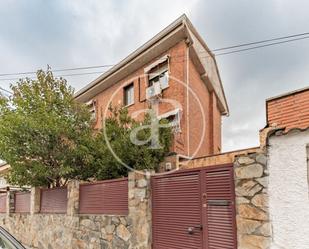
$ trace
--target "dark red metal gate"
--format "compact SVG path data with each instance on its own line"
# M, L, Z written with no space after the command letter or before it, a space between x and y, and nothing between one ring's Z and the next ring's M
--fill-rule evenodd
M202 248L202 233L199 231L189 235L187 231L188 227L198 227L201 223L200 206L201 204L200 195L199 172L192 171L194 172L177 173L161 176L154 176L152 179L152 187L153 199L152 203L153 213L153 244L155 249L171 249L182 248L191 249Z
M153 249L181 249L185 248L192 249L236 249L236 238L235 209L234 200L235 200L232 165L224 165L191 170L184 170L169 174L161 175L152 177L152 195L153 217Z

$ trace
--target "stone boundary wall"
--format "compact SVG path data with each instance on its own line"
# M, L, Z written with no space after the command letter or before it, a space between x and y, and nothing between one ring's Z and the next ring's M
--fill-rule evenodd
M234 163L235 190L236 194L236 213L238 245L238 249L266 249L270 247L271 237L271 228L268 204L268 185L269 175L267 167L267 158L265 154L261 152L262 153L255 153L236 157Z
M150 182L151 172L142 174L131 172L128 177L128 198L129 212L128 216L110 215L78 215L79 205L79 183L75 181L70 182L68 186L68 197L67 214L40 214L40 189L32 187L30 214L13 214L10 207L12 197L10 193L7 194L7 213L0 214L0 226L4 227L29 248L34 249L56 249L60 248L73 249L151 249L151 216L151 190ZM266 249L270 247L271 239L271 227L268 200L268 186L269 176L266 152L259 151L242 155L235 155L234 161L235 199L238 249Z
M111 215L82 215L78 214L79 207L79 182L73 181L68 184L68 197L67 214L40 214L40 188L32 188L31 193L31 201L30 214L16 214L9 211L5 214L0 214L0 226L2 226L10 232L27 247L33 249L59 249L59 248L72 249L151 249L151 211L150 207L151 203L150 192L150 173L144 174L132 172L128 176L129 192L128 200L129 208L129 213L127 216ZM6 198L10 199L9 192ZM7 210L11 210L9 206Z

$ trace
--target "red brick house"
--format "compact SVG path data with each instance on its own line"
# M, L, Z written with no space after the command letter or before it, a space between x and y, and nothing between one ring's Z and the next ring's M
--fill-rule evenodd
M81 102L88 103L96 119L96 128L101 128L104 113L109 103L115 106L127 106L130 114L143 109L149 108L152 99L159 99L158 115L172 121L175 126L174 142L172 150L178 154L186 156L201 156L221 152L221 117L229 113L228 107L215 58L186 15L183 15L116 65L76 93L76 99ZM177 101L177 106L169 101L164 101L164 99ZM136 118L142 118L142 113Z

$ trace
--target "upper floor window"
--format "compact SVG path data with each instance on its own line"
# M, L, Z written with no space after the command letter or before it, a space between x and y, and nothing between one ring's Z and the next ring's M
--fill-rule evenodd
M125 87L124 88L124 105L126 106L130 105L134 103L134 84L132 83L130 84Z
M165 119L168 120L170 127L172 127L174 133L176 133L181 132L181 128L180 124L181 118L181 111L178 107L177 109L171 111L163 114L158 117L161 121L161 119Z
M149 71L148 74L149 75L148 82L149 86L151 86L158 82L159 84L160 82L161 89L164 89L168 87L169 86L168 77L168 63L166 60L165 62L158 65Z
M151 64L144 68L144 73L149 76L148 77L148 85L149 87L154 85L154 84L158 83L160 84L160 88L163 89L167 88L169 85L169 79L168 81L169 75L169 55L165 55L155 61Z

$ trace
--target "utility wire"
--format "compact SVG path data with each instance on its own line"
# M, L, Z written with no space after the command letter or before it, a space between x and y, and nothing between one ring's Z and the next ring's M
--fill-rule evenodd
M299 38L291 39L284 41L277 42L256 46L251 47L242 49L234 50L227 52L219 53L215 54L215 56L219 56L237 53L260 48L272 46L291 42L301 40L308 39L309 37L309 36ZM309 33L304 33L302 34L289 36L280 38L276 38L263 41L249 43L217 49L212 50L211 52L216 51L229 50L229 49L258 44L271 41L280 40L293 37L301 36L309 34ZM94 66L82 67L63 69L58 69L52 71L55 72L71 71L89 69L97 68L110 67L114 65L102 65L100 66ZM57 75L54 77L62 77L77 76L95 74L99 74L104 73L101 71L97 71L95 72L91 72L79 73L67 74ZM21 75L35 73L37 72L22 72L24 73L19 73L13 74L15 73L5 74L0 74L0 76L11 75ZM12 94L12 92L2 87L0 87L0 91L1 90L7 93ZM18 80L21 78L6 78L4 79L0 79L1 80ZM202 56L202 58L210 57L209 55L207 56ZM183 55L181 56L173 56L176 57L183 57Z
M9 94L13 94L14 93L2 87L0 87L0 91L1 89L4 93L5 92Z
M89 75L92 74L101 74L104 72L100 71L95 71L97 72L90 72L80 73L66 74L56 75L53 77L60 77L75 76ZM13 81L14 80L18 80L22 78L9 78L1 79L0 77L0 80L9 80ZM35 77L33 76L31 77L25 77L31 79L35 79Z
M71 68L63 69L59 69L51 70L54 72L61 72L70 71L81 70L92 69L99 68L110 67L114 65L109 64L111 65L105 65L93 66L81 67ZM31 71L29 72L24 72L12 73L8 73L0 74L0 76L4 76L21 75L34 74L38 72L34 71Z
M213 52L221 51L223 50L227 50L235 48L247 46L259 44L269 42L280 40L292 38L302 36L309 35L309 32L305 32L307 33L303 33L292 35L281 37L275 38L264 40L259 41L255 42L245 43L237 45L230 46L221 48L219 48L211 50Z
M215 54L215 56L219 56L226 55L230 54L237 53L250 50L266 47L270 46L274 46L275 45L287 43L300 40L308 39L309 37L308 35L307 37L297 38L284 41L271 43L262 45L256 46L251 47L237 50Z
M233 46L226 47L214 49L215 50L211 50L211 52L219 51L228 50L235 48L248 46L256 44L266 43L267 42L286 39L296 37L307 35L309 35L309 31L305 33L297 34L293 35L275 38L266 40L248 43L241 44ZM214 54L215 56L219 56L237 53L241 52L260 48L277 45L280 44L287 43L299 40L308 39L309 37L309 36L299 38L291 39L283 41L275 42L266 44L242 49L234 50L226 52ZM95 66L80 67L63 69L58 69L52 71L54 72L60 72L91 69L100 68L111 67L114 65L110 64ZM68 74L58 75L54 77L64 77L77 76L95 74L100 74L104 72L99 71L101 72L90 72L70 74ZM32 72L26 72L10 73L0 74L0 76L20 75L35 74L36 72L34 71ZM0 80L6 81L9 80L17 80L21 78L7 78L1 79L0 77ZM205 56L201 56L201 58L206 58L211 56L209 55ZM177 57L183 57L183 55L179 56ZM199 52L200 55L203 52ZM174 56L174 58L176 57L178 56Z

